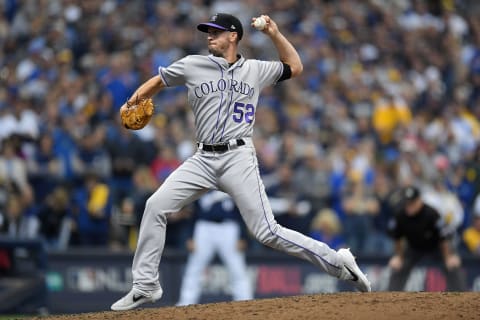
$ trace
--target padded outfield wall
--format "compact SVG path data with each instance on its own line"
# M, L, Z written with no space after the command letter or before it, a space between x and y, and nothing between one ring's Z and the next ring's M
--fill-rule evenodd
M52 313L63 313L108 310L111 303L128 291L131 286L131 274L130 269L132 258L130 254L88 253L57 254L49 256L49 269L47 273L47 280L50 304L49 308ZM249 275L257 298L277 297L304 294L337 292L351 290L348 285L320 271L313 266L298 259L272 252L257 255L253 254L247 257ZM166 252L162 259L160 272L164 295L158 303L151 306L173 305L177 302L181 280L186 260L186 254ZM224 266L217 260L204 272L202 284L203 288L201 303L230 300L228 273ZM433 265L428 260L415 269L407 283L406 289L410 291L444 291L446 284L445 278L440 269ZM376 291L386 291L389 275L389 269L385 267L389 257L358 257L359 263L372 282L372 289ZM468 286L471 291L480 291L480 259L464 259L463 269L467 276Z

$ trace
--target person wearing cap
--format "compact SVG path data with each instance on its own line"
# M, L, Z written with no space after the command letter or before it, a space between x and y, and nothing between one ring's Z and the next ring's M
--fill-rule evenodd
M452 291L465 291L466 287L465 280L461 272L461 261L451 244L450 237L452 236L450 228L445 228L443 220L437 210L425 203L418 188L414 186L407 186L399 191L396 195L400 197L398 204L399 209L389 223L389 233L393 238L395 242L394 254L389 261L389 265L391 272L389 287L389 291L402 291L414 266L423 258L429 257L435 261L441 260L443 269L447 278L447 290Z
M224 13L216 13L208 21L198 24L197 29L205 34L210 55L189 55L174 62L167 67L160 66L157 74L141 85L121 108L123 111L143 99L148 99L166 87L187 86L187 100L195 118L196 152L171 173L162 184L148 199L145 206L132 267L133 286L129 293L112 305L111 309L116 311L133 309L145 303L158 301L163 293L159 279L159 265L164 246L168 216L176 212L210 190L219 190L231 196L251 234L264 245L308 261L327 274L348 282L360 291L371 291L371 284L358 266L352 253L347 249L334 250L324 243L280 225L275 219L259 172L258 161L252 137L260 92L265 88L302 74L303 66L297 51L280 31L275 21L267 15L261 15L261 32L270 39L277 51L278 60L269 61L246 58L239 53L239 43L245 32L237 17ZM253 27L258 18L251 18Z

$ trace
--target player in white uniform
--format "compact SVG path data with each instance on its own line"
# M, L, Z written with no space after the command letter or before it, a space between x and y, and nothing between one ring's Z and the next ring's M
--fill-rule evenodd
M202 287L202 275L216 253L224 264L229 274L231 295L233 300L249 300L253 298L252 288L248 275L244 251L239 248L239 242L241 238L241 229L239 225L239 213L231 198L225 193L215 190L201 197L197 203L195 214L196 220L193 233L193 249L188 259L180 291L178 306L196 304L200 300Z
M263 244L311 262L325 272L340 279L350 281L359 291L371 291L370 283L357 265L353 256L348 249L333 250L325 244L277 224L272 213L259 172L255 149L251 140L259 93L265 87L301 74L303 67L297 51L279 30L275 22L267 16L263 16L267 23L262 32L270 38L277 50L280 61L265 61L246 59L237 52L239 42L243 35L243 29L239 20L232 15L219 13L211 17L209 22L198 24L197 29L208 34L209 56L189 55L166 67L159 67L159 74L148 80L137 89L131 100L152 97L165 87L184 85L188 88L188 100L195 117L198 150L168 177L158 190L147 200L140 228L138 243L132 266L133 286L130 292L111 306L112 310L130 310L146 302L153 302L161 298L163 292L159 282L159 265L164 246L168 214L176 212L209 190L220 190L230 195L239 209L249 231Z

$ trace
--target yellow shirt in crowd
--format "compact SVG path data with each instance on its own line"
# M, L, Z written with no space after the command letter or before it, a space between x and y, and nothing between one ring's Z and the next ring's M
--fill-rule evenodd
M464 231L463 235L463 239L469 250L473 253L479 252L480 244L480 231L476 229L473 227L469 227Z

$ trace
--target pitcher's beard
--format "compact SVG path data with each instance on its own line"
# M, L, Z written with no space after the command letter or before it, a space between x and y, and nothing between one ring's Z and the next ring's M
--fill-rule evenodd
M215 56L218 57L224 57L222 52L219 51L211 48L208 49L209 53L210 53Z

